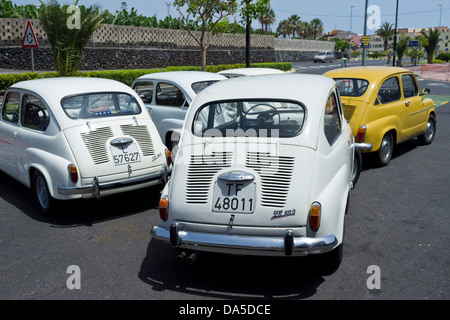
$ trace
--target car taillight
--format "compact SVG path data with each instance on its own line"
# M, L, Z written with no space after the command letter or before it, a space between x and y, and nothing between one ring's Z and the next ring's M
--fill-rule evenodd
M75 164L71 164L68 166L68 170L70 178L73 183L77 183L78 179L78 170Z
M166 161L168 166L170 166L171 163L172 165L172 152L168 150L165 151L166 157Z
M364 142L367 128L364 124L364 126L361 126L358 130L356 138L357 142Z
M319 229L320 225L321 205L319 202L314 202L311 206L309 213L309 223L311 230L315 232Z
M160 199L159 204L159 212L161 220L166 221L168 218L168 200L167 196L164 196Z

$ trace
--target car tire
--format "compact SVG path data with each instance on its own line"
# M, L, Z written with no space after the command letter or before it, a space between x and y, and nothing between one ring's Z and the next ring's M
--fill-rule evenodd
M418 136L418 140L420 144L424 145L428 145L431 144L435 136L436 132L436 121L434 115L430 115L427 123L427 127L425 132L422 135Z
M34 198L39 209L41 213L47 216L51 216L54 210L56 204L56 200L52 197L49 191L47 183L44 176L38 171L33 172L32 189Z
M352 173L352 181L353 187L355 186L359 178L360 174L362 170L362 157L361 153L357 148L355 151L353 168Z
M380 166L387 166L390 161L392 157L394 145L394 140L392 134L389 132L384 135L379 149L377 152L377 159Z

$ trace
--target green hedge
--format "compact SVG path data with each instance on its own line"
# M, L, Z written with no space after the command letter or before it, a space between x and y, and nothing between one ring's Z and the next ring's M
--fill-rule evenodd
M78 72L76 76L83 77L94 77L112 79L126 84L130 86L136 78L146 74L158 72L173 71L201 71L201 67L193 66L187 66L177 67L173 66L160 69L148 69L126 70L96 71L82 72ZM15 83L20 81L44 78L58 77L57 72L35 72L31 73L5 74L0 74L0 90L4 90ZM252 63L250 67L256 67L273 68L288 71L292 69L292 62L284 62L282 63ZM245 64L231 64L227 65L207 66L207 71L210 72L216 73L223 70L238 68L245 68Z

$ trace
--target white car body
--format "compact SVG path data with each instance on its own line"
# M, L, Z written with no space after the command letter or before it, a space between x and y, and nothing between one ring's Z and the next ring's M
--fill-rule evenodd
M202 251L238 254L282 256L287 255L295 256L327 252L342 257L342 245L344 230L344 218L352 185L351 179L355 145L350 128L344 118L335 82L323 76L290 74L241 77L217 83L201 92L189 110L175 157L172 174L162 193L159 225L153 227L151 233L153 238L171 243L177 250L196 253ZM317 224L317 217L311 219L311 208L320 206L320 227L314 231L311 226L312 221ZM219 118L232 119L224 126L220 125L215 132L205 131L210 124L221 123ZM279 137L265 134L261 127L268 131L279 127ZM233 122L242 127L242 131L226 131ZM247 107L245 117L238 112ZM334 108L330 108L329 100L335 102ZM203 114L208 114L208 119L200 119ZM256 138L252 130L260 130ZM222 137L222 131L228 132L228 136Z
M27 186L33 188L40 210L44 213L50 213L53 199L65 200L86 197L97 197L163 183L169 173L165 153L165 148L150 117L138 95L129 87L117 81L95 78L52 78L25 81L14 84L6 90L2 106L2 116L0 120L0 169Z
M162 140L165 145L170 149L172 145L171 137L173 132L180 132L188 109L198 92L208 85L218 81L226 79L226 77L214 73L197 71L170 71L147 74L138 78L133 82L132 87L142 98L156 126ZM164 97L169 97L169 99L161 99L158 95L163 95L165 92L170 93Z
M217 73L226 76L227 78L231 78L243 76L265 75L266 74L284 74L285 72L281 70L272 68L259 68L256 67L252 68L240 68L224 70Z

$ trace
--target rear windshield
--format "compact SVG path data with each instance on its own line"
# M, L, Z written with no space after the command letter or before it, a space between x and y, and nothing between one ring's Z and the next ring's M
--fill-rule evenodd
M369 83L367 80L354 78L335 78L334 80L336 81L338 85L338 89L341 96L362 96L366 91L368 87Z
M210 80L208 81L202 81L193 83L191 87L192 87L193 91L197 94L201 91L205 89L207 87L213 84L219 80Z
M66 97L62 99L61 104L63 109L69 118L75 119L103 118L126 115L135 115L141 113L141 109L135 98L126 93L107 92L105 93L93 93L71 96Z
M196 136L238 136L261 137L292 137L299 134L303 126L305 118L305 110L304 106L295 102L279 101L236 101L234 100L211 103L200 108L195 117L193 127L193 131Z

